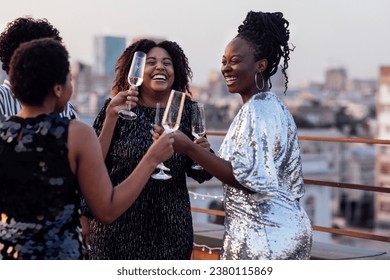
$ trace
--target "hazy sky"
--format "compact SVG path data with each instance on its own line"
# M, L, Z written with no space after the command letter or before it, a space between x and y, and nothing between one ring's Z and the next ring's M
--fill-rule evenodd
M98 35L118 35L130 38L143 35L163 37L176 41L181 45L189 59L194 74L193 83L199 85L207 81L207 74L213 70L219 71L224 47L236 33L238 25L243 21L248 11L281 11L290 22L290 42L296 46L296 50L291 53L289 76L292 85L308 80L323 81L325 70L331 67L345 67L352 78L377 78L380 65L390 65L390 0L384 0L214 0L58 0L1 0L0 29L3 30L6 24L17 17L28 15L38 18L46 18L59 29L72 58L92 65L93 59L93 36Z

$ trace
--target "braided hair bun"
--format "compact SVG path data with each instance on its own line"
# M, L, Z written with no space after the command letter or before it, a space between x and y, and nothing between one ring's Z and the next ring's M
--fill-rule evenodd
M267 59L268 65L263 74L264 78L268 80L273 75L277 72L277 69L281 59L283 56L283 65L281 65L281 70L285 77L285 93L287 89L288 79L286 72L288 65L290 51L294 51L289 46L288 42L290 34L288 27L289 27L289 23L283 16L282 12L276 12L272 13L268 12L259 12L249 11L243 23L238 28L238 35L236 36L247 40L252 46L254 50L254 56L256 61L263 59ZM272 83L270 81L270 88L272 87Z

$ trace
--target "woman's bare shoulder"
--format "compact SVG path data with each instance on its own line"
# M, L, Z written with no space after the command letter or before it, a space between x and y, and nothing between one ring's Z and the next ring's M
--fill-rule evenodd
M77 120L73 120L70 122L69 129L69 139L77 140L77 142L81 142L90 141L93 139L97 141L97 137L95 132L91 126L81 121Z

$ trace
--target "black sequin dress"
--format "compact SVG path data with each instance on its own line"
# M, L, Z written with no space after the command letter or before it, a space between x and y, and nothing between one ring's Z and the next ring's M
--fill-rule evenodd
M69 119L54 113L33 118L22 119L16 116L8 117L0 116L0 259L82 259L82 239L79 219L80 215L80 198L77 181L70 168L67 147Z
M211 179L211 175L204 171L198 171L190 169L193 162L190 158L176 153L164 163L170 169L169 173L173 177L168 180L156 180L151 178L133 205L111 225L103 225L92 218L91 223L91 247L90 258L97 259L190 259L193 246L193 230L189 196L186 181L186 174L199 182ZM151 131L156 109L139 105L134 109L138 119L131 121L118 119L108 154L106 158L106 165L114 186L123 181L135 168L153 142L150 131ZM181 122L180 129L192 139L190 122L191 106L192 101L186 100ZM105 116L108 100L95 121L94 127L99 135Z

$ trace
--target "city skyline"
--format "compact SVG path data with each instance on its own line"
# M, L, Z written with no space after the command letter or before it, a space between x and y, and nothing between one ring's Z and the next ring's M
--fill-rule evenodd
M290 42L297 48L291 54L290 66L288 73L291 87L307 80L323 81L327 68L344 67L351 78L376 79L379 73L379 66L390 65L390 56L387 49L390 44L390 36L385 36L390 25L390 17L386 14L390 7L390 3L385 0L359 1L353 4L349 1L327 0L312 1L308 0L294 1L282 0L264 1L206 0L191 1L171 0L163 1L151 0L147 1L111 0L87 1L61 0L56 1L40 0L33 1L17 0L5 4L6 10L0 18L0 29L3 30L6 24L18 17L30 15L36 18L46 18L59 29L73 61L79 61L93 65L93 40L95 36L106 35L123 36L130 39L141 36L160 37L179 42L188 57L190 65L194 73L193 85L202 85L206 82L210 71L219 71L221 59L225 45L235 36L238 25L241 24L249 10L260 11L282 11L290 24Z

